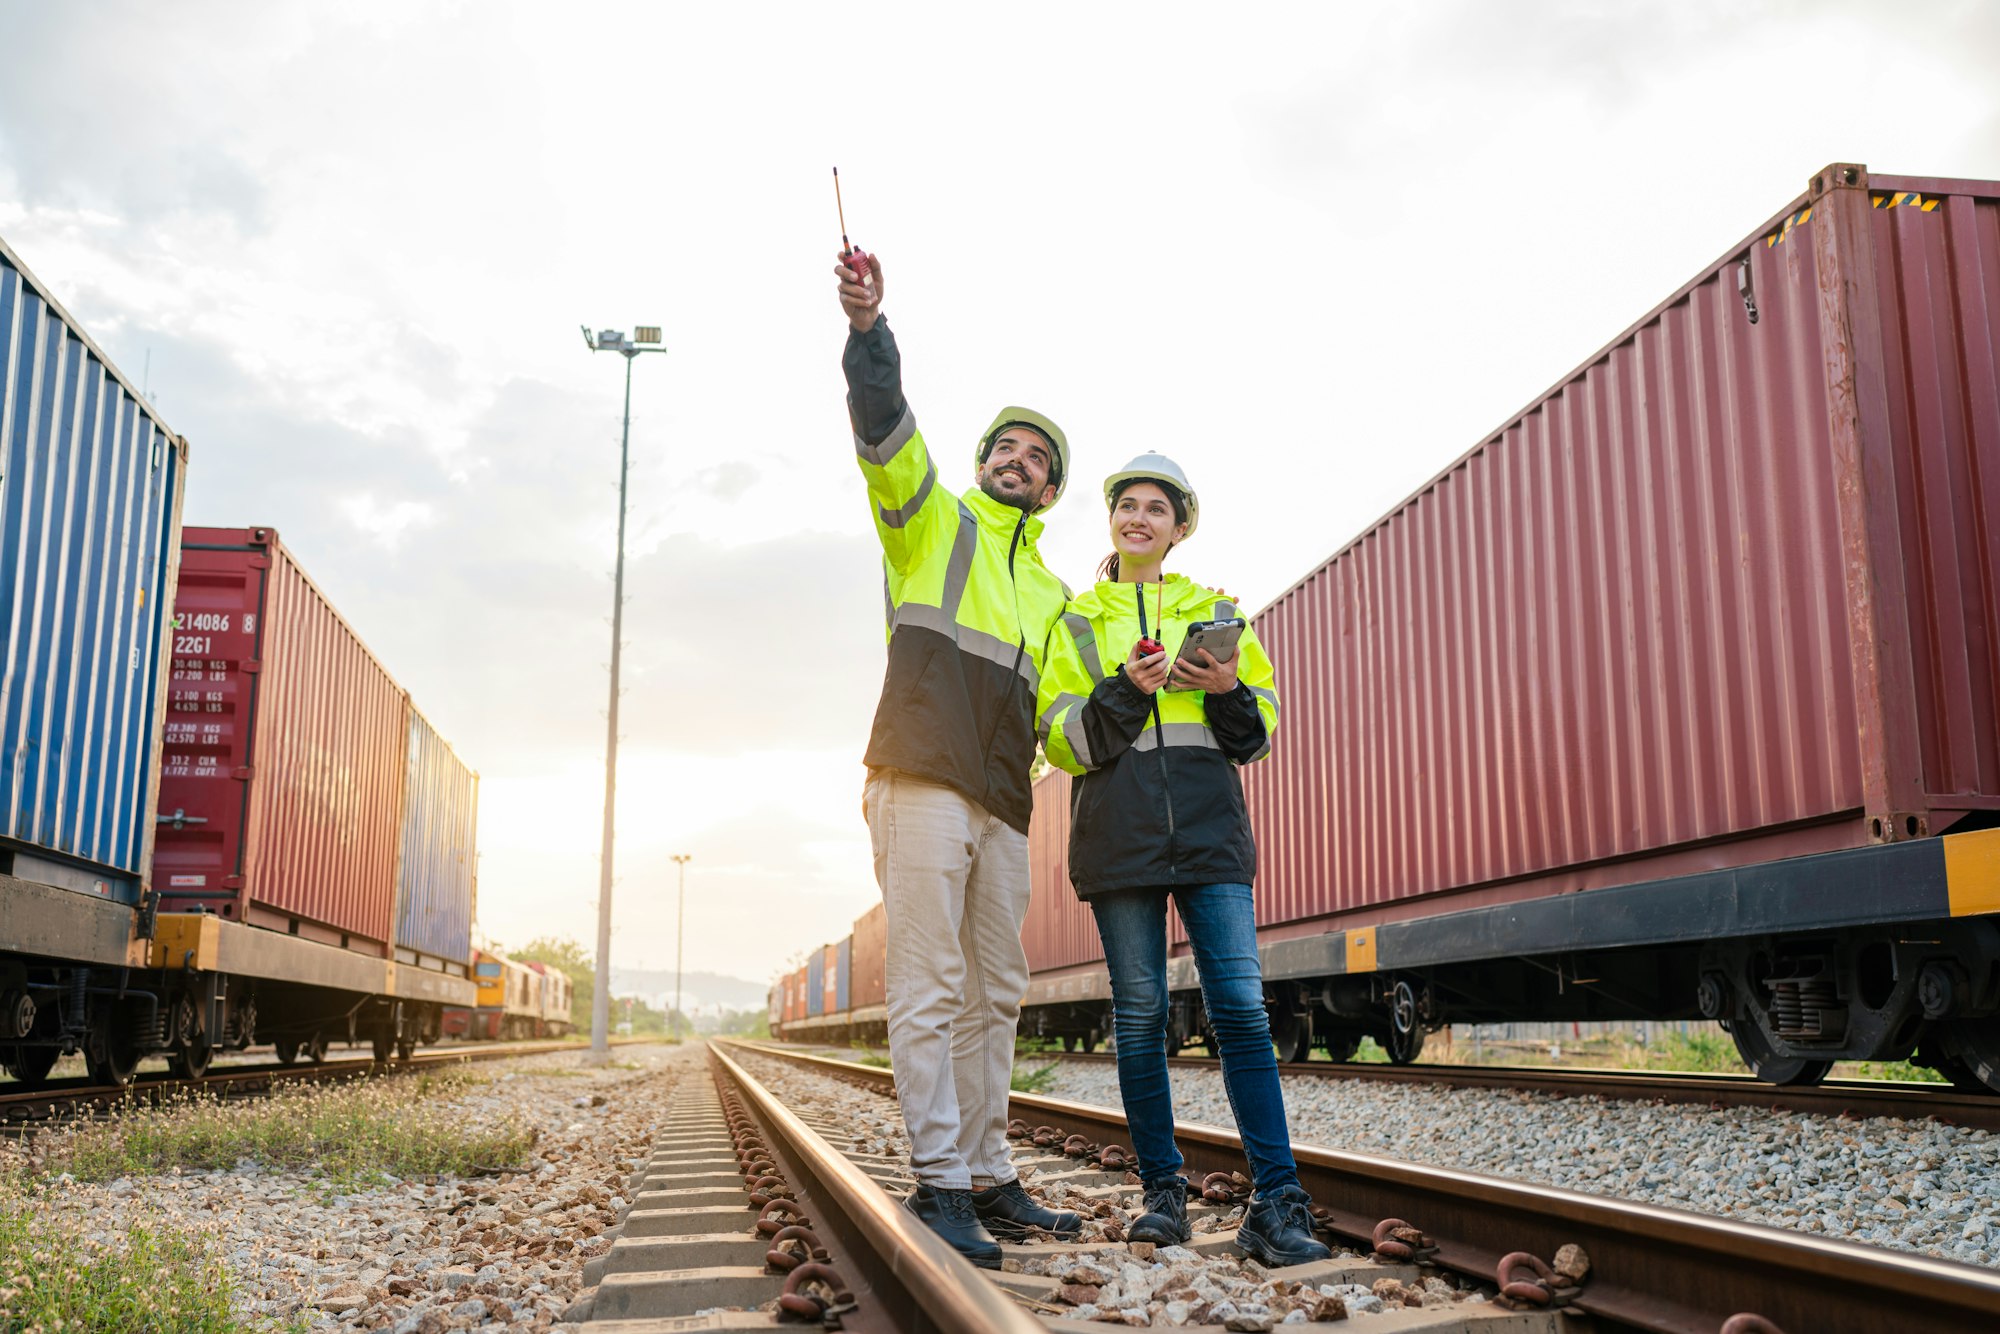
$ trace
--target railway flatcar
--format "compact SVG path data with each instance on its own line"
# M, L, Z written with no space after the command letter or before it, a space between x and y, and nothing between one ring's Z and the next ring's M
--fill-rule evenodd
M1275 1035L1286 1053L1349 1056L1365 1034L1405 1063L1448 1021L1719 1019L1758 1075L1778 1083L1816 1083L1835 1060L1917 1057L1964 1086L2000 1090L2000 183L1881 175L1835 163L1780 212L1263 610L1254 623L1275 664L1284 708L1271 757L1241 772L1259 846L1259 938ZM1109 1031L1109 995L1095 928L1067 881L1071 778L1055 772L1036 786L1028 947L1033 971L1023 1028L1087 1045ZM1191 1041L1202 1027L1192 961L1174 923L1174 1036Z
M475 902L477 781L268 529L181 529L186 448L4 243L0 243L0 536L0 616L8 625L6 673L0 692L9 822L0 834L0 1063L18 1082L41 1082L61 1055L78 1051L98 1083L125 1084L145 1057L164 1056L179 1074L200 1075L217 1052L270 1040L281 1060L321 1057L332 1041L369 1042L382 1060L440 1036L445 1009L474 1003L470 940Z

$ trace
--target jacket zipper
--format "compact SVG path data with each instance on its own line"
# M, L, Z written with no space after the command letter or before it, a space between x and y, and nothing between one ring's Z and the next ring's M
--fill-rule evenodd
M1018 679L1020 662L1025 652L1025 632L1020 621L1018 583L1015 574L1015 556L1029 515L1024 510L1016 525L1010 544L1007 565L1015 605L1017 625L1017 649L1010 672L1010 680ZM991 767L991 752L1004 714L996 710L996 715L989 728L982 759L982 768L988 794L992 792ZM1028 707L1029 732L1034 733L1034 694L1030 691Z
M1172 801L1163 726L1157 691L1152 696L1151 709L1156 732L1156 749L1162 781L1161 785L1167 820L1167 852L1170 873L1177 873L1177 854L1176 825ZM1134 583L1141 637L1147 637L1148 631L1143 596L1143 583ZM1159 620L1164 622L1163 602ZM1159 628L1164 632L1163 623Z

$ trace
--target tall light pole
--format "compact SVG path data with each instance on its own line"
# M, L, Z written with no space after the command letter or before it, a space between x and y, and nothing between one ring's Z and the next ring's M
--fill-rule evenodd
M692 854L674 854L670 857L678 866L679 886L677 896L676 971L675 1015L681 1014L682 994L682 948L684 917L685 885L685 867Z
M643 352L664 352L658 326L639 326L631 340L621 331L605 330L594 333L584 325L583 338L592 352L612 351L626 358L613 616L600 889L596 959L596 984L593 995L591 1064L602 1065L609 1063L611 906L614 869L615 812L627 494L632 362Z

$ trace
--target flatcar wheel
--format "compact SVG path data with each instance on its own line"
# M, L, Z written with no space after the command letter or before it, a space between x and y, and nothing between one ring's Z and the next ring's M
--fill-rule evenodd
M1282 1008L1272 1017L1272 1035L1279 1060L1297 1062L1309 1059L1313 1037L1310 1017Z
M46 1080L60 1056L59 1048L51 1046L22 1046L14 1049L13 1054L7 1061L7 1067L19 1082L31 1088L39 1085Z
M124 1033L111 1031L108 1026L101 1025L92 1031L86 1043L84 1053L87 1073L93 1084L124 1088L131 1083L140 1060L139 1052Z
M328 1049L328 1042L324 1033L315 1031L305 1042L301 1050L307 1062L317 1065L325 1060Z
M396 1045L396 1054L399 1061L406 1063L412 1059L417 1045L415 1039L411 1038L399 1039Z
M282 1065L291 1065L297 1060L300 1053L300 1041L295 1038L276 1039L273 1044L275 1060Z
M1830 1071L1833 1062L1779 1057L1755 1019L1737 1019L1731 1023L1731 1032L1743 1061L1761 1081L1782 1086L1812 1086L1821 1083Z
M1391 991L1389 1032L1384 1046L1392 1062L1399 1065L1415 1063L1423 1048L1425 1038L1419 1001L1411 984L1406 980L1398 980Z
M1968 1064L1954 1053L1948 1050L1935 1038L1926 1038L1912 1057L1913 1063L1936 1070L1954 1088L1962 1092L1981 1094L1993 1092L1978 1076Z
M1359 1047L1363 1035L1356 1031L1345 1029L1335 1029L1324 1035L1324 1045L1330 1061L1344 1063L1351 1061Z
M371 1041L373 1057L378 1064L388 1064L394 1055L396 1039L394 1033L386 1030L375 1034Z
M168 1059L170 1070L177 1078L193 1080L203 1078L212 1064L214 1048L205 1042L197 1042L171 1052Z
M1990 1093L2000 1093L2000 1016L1974 1020L1956 1020L1941 1026L1939 1047L1958 1062L1963 1075L1969 1076L1978 1088ZM1969 1087L1941 1064L1939 1070L1961 1088Z

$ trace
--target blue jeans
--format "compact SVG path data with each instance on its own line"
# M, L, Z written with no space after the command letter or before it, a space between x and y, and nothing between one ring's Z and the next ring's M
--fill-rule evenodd
M1257 955L1252 890L1248 884L1222 883L1181 889L1143 888L1104 892L1089 897L1106 954L1113 996L1117 1067L1122 1098L1142 1176L1149 1183L1180 1174L1184 1161L1173 1140L1174 1119L1166 1055L1168 1004L1165 914L1171 892L1190 937L1211 1029L1218 1041L1224 1084L1259 1194L1299 1183L1289 1137Z

